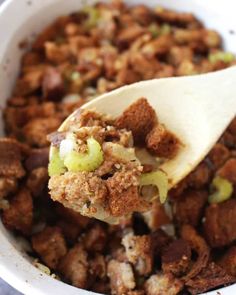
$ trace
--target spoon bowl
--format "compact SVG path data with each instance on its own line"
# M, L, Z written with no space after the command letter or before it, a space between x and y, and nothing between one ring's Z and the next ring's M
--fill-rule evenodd
M182 143L180 150L176 157L163 163L160 167L168 176L169 184L169 188L173 187L194 169L204 158L222 134L236 114L236 65L227 69L212 73L193 76L166 78L143 81L126 86L120 88L100 96L82 106L82 109L95 109L100 112L109 114L115 117L119 116L125 109L140 97L145 97L151 105L156 111L160 122L165 124L165 126L179 138ZM75 115L76 111L63 122L58 131L63 131L64 126Z

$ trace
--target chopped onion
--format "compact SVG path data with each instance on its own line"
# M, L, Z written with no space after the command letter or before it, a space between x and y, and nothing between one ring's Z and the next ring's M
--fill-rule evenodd
M76 145L74 140L71 138L67 138L61 141L59 150L60 158L63 159L65 158L67 154L68 154L74 150L75 146Z
M140 165L140 161L138 159L135 154L135 149L133 148L127 148L119 144L110 142L106 142L103 146L104 147L104 151L108 152L109 154L118 159L120 159L126 162L133 162L139 165Z

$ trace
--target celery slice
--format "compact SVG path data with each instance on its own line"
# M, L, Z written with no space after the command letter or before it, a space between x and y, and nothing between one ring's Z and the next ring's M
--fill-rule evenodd
M90 6L86 6L82 11L86 13L88 17L85 22L85 25L87 29L89 29L94 28L97 24L100 18L100 14L98 9L94 7Z
M161 26L160 33L162 35L167 35L171 33L171 26L169 24L165 23Z
M226 63L230 63L234 60L234 56L233 54L229 52L225 52L219 51L220 52L212 53L210 54L208 58L211 63L214 64L218 62L219 61L221 61Z
M168 190L168 180L167 175L163 172L159 170L153 172L142 174L140 180L140 186L152 185L156 186L159 192L159 194L160 202L163 203L166 201Z
M86 171L93 171L95 170L102 164L103 160L103 153L100 144L93 138L88 138L87 141L88 152L86 153L81 153L74 151L69 152L65 157L64 159L64 163L68 170L69 171L73 172Z
M232 183L228 181L228 180L218 176L217 176L213 179L212 183L212 187L217 190L212 194L210 195L208 199L209 203L219 203L228 200L231 196L233 192L233 187Z
M74 81L78 81L76 80L80 79L81 75L80 73L81 72L75 71L71 73L71 80Z
M152 23L148 28L149 32L151 33L153 38L154 38L158 37L160 33L160 29L158 25L156 23Z
M65 171L66 173L66 168L64 164L62 159L60 157L58 148L52 147L51 156L48 167L48 172L50 177L51 177L55 175L59 175L64 173Z

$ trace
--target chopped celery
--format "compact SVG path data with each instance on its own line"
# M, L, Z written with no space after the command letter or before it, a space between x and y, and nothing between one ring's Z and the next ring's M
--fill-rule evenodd
M148 28L149 32L151 33L153 38L159 37L158 36L160 32L160 28L159 27L156 23L152 23Z
M140 186L152 185L156 186L159 192L159 194L160 202L163 203L166 201L168 190L168 180L167 175L163 172L159 170L154 172L146 173L141 175L140 184Z
M219 61L221 61L226 63L230 63L234 60L234 56L233 54L229 52L225 52L219 51L220 52L212 53L210 54L208 58L211 63L214 64L218 62Z
M169 24L166 23L162 25L160 30L160 34L162 35L165 35L170 34L171 30L171 28Z
M55 175L59 175L64 173L65 171L66 173L66 168L64 164L62 159L60 158L59 154L59 150L57 148L53 147L52 146L51 156L48 167L48 172L50 177Z
M217 176L213 179L212 184L213 189L217 189L216 190L213 194L210 195L208 199L209 203L219 203L225 201L230 198L233 192L233 187L232 183L228 181L228 180L218 176Z
M74 151L72 151L67 154L64 159L64 163L68 170L72 172L87 171L93 171L95 170L102 164L103 160L103 153L100 144L93 138L88 138L87 141L88 152L86 153L81 153Z
M79 72L77 71L75 71L71 73L71 80L73 81L77 81L81 76Z
M98 9L94 7L90 6L86 6L83 10L87 15L88 16L85 22L85 25L87 28L88 29L94 28L97 24L100 17L100 14Z

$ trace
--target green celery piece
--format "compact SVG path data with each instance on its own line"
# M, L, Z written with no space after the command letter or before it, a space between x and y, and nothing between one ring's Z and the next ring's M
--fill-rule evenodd
M233 187L232 183L225 179L219 176L217 176L213 179L212 183L212 187L217 190L209 196L208 201L210 203L220 203L225 201L229 199L231 196L233 192Z
M232 53L228 52L224 52L220 51L221 52L211 53L208 58L211 63L214 64L218 62L219 61L221 61L227 63L231 63L234 59L234 55Z
M140 180L140 186L152 185L156 186L159 192L159 194L160 202L163 203L165 202L167 198L168 188L168 179L166 174L160 170L152 172L143 174L142 173Z
M51 157L49 162L48 169L49 176L51 177L55 175L60 175L66 172L66 168L64 164L62 159L60 158L59 154L59 150L57 148L53 147L52 148L51 153Z
M103 152L99 143L93 138L88 138L87 141L88 152L86 153L81 153L74 151L72 151L66 155L64 161L64 165L67 167L68 171L74 172L87 171L87 172L96 170L102 163L103 161Z

